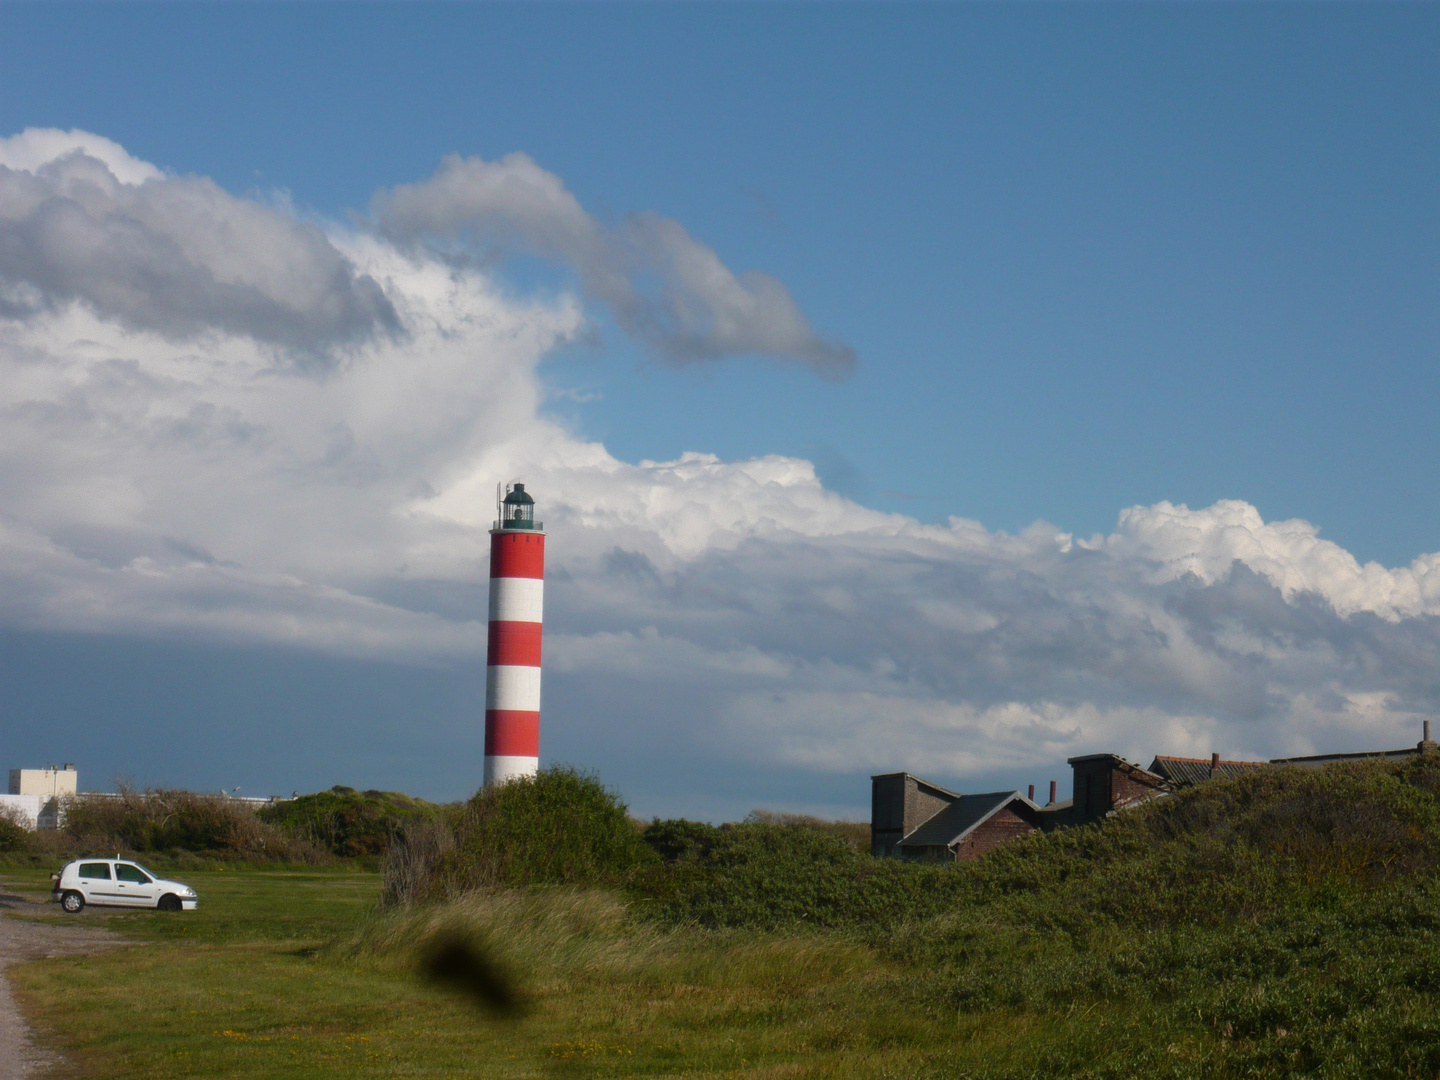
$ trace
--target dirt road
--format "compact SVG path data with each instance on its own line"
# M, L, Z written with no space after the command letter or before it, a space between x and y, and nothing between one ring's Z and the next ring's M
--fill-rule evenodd
M23 1018L17 1008L3 970L8 964L41 958L94 952L123 943L117 936L98 926L88 924L84 916L62 922L58 909L0 887L0 1080L25 1080L40 1075L55 1059L34 1046ZM47 916L44 921L10 917L9 913Z

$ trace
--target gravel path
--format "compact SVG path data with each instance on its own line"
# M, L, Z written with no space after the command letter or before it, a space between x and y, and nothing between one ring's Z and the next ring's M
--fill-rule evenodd
M0 1080L23 1080L37 1076L56 1063L55 1057L35 1047L2 972L8 964L49 957L90 953L123 943L116 935L96 925L84 925L90 921L83 915L61 921L57 908L0 888ZM45 921L5 917L9 912L46 916Z

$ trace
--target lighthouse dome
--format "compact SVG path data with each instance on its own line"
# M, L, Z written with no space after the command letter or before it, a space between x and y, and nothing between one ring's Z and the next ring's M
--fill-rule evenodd
M525 489L523 483L515 483L503 499L501 529L534 529L538 527L534 519L534 498Z

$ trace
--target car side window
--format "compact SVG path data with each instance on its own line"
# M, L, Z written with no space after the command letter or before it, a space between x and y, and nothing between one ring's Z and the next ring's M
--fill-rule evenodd
M110 866L105 863L81 863L78 869L78 877L86 879L111 880Z
M136 866L122 863L116 863L116 880L137 883L148 883L152 880Z

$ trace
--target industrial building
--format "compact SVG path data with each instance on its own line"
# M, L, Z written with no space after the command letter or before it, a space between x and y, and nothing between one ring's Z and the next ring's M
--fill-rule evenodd
M40 769L10 769L8 792L0 797L0 808L8 808L30 829L52 829L60 826L62 815L61 799L78 795L78 776L73 763L65 763L58 769L51 766Z

